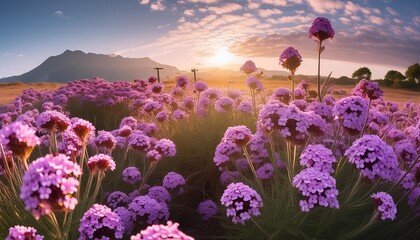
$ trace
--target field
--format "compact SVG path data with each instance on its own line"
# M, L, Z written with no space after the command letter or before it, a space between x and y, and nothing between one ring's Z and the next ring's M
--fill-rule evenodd
M14 99L16 97L21 94L23 90L31 88L41 91L42 90L53 90L65 85L61 83L27 83L29 84L21 83L2 83L0 86L0 105L11 103ZM420 102L420 93L417 91L411 91L402 89L382 88L385 96L385 100L395 102L402 104L408 101L418 103ZM234 89L246 91L250 91L246 88L245 79L242 82L238 81L227 83L229 82L222 82L215 80L208 81L207 84L212 87L226 90L229 84L230 89ZM280 87L290 88L290 83L286 81L269 81L261 80L268 95L274 90ZM354 86L343 85L333 86L333 90L345 90L347 94L342 95L334 94L333 95L338 98L351 95L351 90ZM166 81L165 86L168 88L174 86L174 82L170 83Z
M43 236L47 239L144 239L148 236L173 236L167 239L419 239L420 158L419 93L383 88L385 101L380 99L382 92L376 83L364 80L359 86L335 86L335 99L322 90L322 96L314 95L315 83L300 82L292 93L288 82L260 81L257 77L244 75L244 81L226 83L214 81L191 83L186 76L178 76L174 82L161 84L154 78L129 82L109 82L103 79L81 80L63 84L4 84L0 86L2 104L7 104L0 111L0 239L16 232L30 232L31 236Z

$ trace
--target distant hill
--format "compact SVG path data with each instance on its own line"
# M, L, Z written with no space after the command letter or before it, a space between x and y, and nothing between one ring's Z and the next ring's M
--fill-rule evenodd
M177 75L181 72L175 67L158 63L147 57L143 58L125 58L120 56L89 53L85 53L79 50L73 51L68 50L57 56L52 56L47 59L40 65L34 69L28 72L18 76L14 76L0 79L0 82L22 82L26 83L33 82L67 82L79 79L98 77L103 78L110 81L123 80L146 79L150 76L155 76L156 72L155 67L160 67L164 68L160 73L161 80L164 81Z
M85 53L79 50L73 51L67 50L61 54L56 56L52 56L45 60L42 64L30 71L21 75L3 78L0 79L0 83L11 82L33 83L46 82L67 82L80 79L97 77L105 79L109 81L118 81L116 80L130 81L136 79L146 79L151 76L156 76L156 67L165 68L159 72L162 81L172 80L178 75L185 75L193 81L193 74L189 71L182 71L173 66L161 64L147 57L141 58L127 58L117 55L110 55L90 53ZM244 73L240 72L238 66L237 70L216 68L202 68L197 71L197 79L208 81L231 81L241 80L245 81L246 77ZM284 71L266 70L258 67L258 72L263 71L265 76L269 78L273 76L287 76L288 72Z

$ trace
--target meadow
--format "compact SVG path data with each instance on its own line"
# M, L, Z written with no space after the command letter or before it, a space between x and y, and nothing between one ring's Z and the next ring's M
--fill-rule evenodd
M154 77L126 82L109 82L100 78L78 80L62 85L34 85L48 90L26 89L26 85L19 84L1 85L1 91L18 94L13 101L4 97L0 115L0 238L9 240L22 239L263 239L419 239L420 233L420 130L419 97L417 93L403 90L381 89L377 82L362 78L354 87L333 86L318 74L316 83L294 78L302 59L297 50L290 46L279 56L280 65L290 71L290 81L279 82L262 80L253 61L246 61L240 69L245 81L235 82L199 81L195 83L185 76L177 76L174 82L162 84ZM328 19L316 18L309 31L310 36L317 39L319 59L323 50L322 41L335 36Z

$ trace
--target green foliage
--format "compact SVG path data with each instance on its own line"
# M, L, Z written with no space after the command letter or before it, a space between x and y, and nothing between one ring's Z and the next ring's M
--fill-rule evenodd
M400 72L396 70L392 70L388 71L384 77L384 79L392 82L393 83L399 82L404 80L405 78L405 76Z
M335 84L340 85L353 85L357 83L355 80L346 76L342 76L340 77L334 81Z
M369 68L365 67L362 67L358 69L352 74L352 78L359 80L364 79L366 79L370 80L371 78L372 73L371 72Z
M419 62L408 67L407 71L405 73L406 76L409 81L420 84L420 67Z

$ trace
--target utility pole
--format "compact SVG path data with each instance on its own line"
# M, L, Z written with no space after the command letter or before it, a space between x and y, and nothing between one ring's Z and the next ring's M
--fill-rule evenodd
M192 71L191 72L195 73L194 74L194 82L196 82L196 71L197 73L198 69L194 68L190 70Z
M160 84L160 79L159 70L163 70L163 68L155 67L157 68L153 68L157 70L157 75L158 81Z

